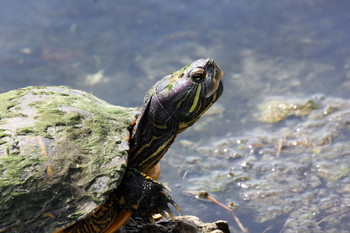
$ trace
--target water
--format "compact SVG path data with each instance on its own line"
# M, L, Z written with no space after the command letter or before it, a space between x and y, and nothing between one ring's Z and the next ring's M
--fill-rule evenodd
M19 0L3 0L0 12L0 92L31 85L66 85L90 92L110 103L127 106L140 106L144 94L156 80L196 59L208 57L215 59L224 72L225 92L218 103L225 111L201 121L202 127L190 129L180 136L164 160L161 181L167 183L173 190L172 195L182 208L184 214L195 214L208 221L219 219L229 220L233 231L236 226L230 215L215 205L198 201L181 193L190 183L180 168L174 171L171 156L183 158L197 155L193 148L185 148L179 141L188 140L195 143L196 147L228 137L238 137L257 127L265 127L253 117L257 106L265 96L279 96L305 98L319 94L347 99L350 95L350 34L348 26L350 21L350 3L346 1L282 0L260 1L247 0L189 1L114 1L110 0L42 1L27 0L25 5ZM265 228L257 223L246 212L242 211L241 218L252 232L262 232ZM219 200L234 199L244 205L238 194L222 191L214 193ZM207 211L208 206L212 211Z

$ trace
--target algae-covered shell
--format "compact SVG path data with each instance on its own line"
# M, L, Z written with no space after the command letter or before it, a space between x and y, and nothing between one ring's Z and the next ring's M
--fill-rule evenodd
M119 184L126 167L128 146L127 140L129 121L135 117L136 109L113 106L97 98L90 94L65 87L29 87L0 94L0 230L9 229L43 229L48 232L63 226L92 211L105 201L108 196Z

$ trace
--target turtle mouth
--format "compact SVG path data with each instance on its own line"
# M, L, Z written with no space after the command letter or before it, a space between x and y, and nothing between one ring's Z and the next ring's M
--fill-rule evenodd
M216 68L211 78L210 76L210 81L205 84L206 88L205 88L207 93L206 93L205 97L208 98L212 96L216 92L219 97L222 93L223 89L223 84L221 80L223 76L224 73L219 66L218 66L212 61L215 65Z

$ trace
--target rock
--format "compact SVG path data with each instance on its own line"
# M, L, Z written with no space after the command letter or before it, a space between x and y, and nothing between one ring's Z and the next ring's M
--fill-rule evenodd
M150 224L142 222L142 220L138 219L130 219L124 227L117 232L119 233L228 233L230 232L228 224L226 221L221 220L211 223L206 223L201 221L198 217L192 216L178 216L173 220L166 220L162 219L155 224Z

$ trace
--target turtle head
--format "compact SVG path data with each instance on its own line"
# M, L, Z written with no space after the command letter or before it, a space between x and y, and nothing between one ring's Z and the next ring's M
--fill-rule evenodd
M221 95L223 91L223 85L221 79L223 75L222 71L212 59L200 59L195 61L191 64L165 77L154 85L154 87L150 90L150 94L146 96L145 102L149 101L150 98L156 98L159 103L159 107L175 121L178 122L177 132L181 132L196 122L200 117Z
M199 59L191 64L171 74L166 76L155 84L147 93L144 99L144 105L131 132L130 143L129 165L143 172L147 171L155 165L159 161L175 139L176 135L182 132L196 122L200 117L221 95L223 91L223 84L221 80L223 72L212 59Z

